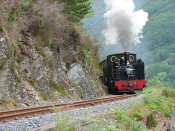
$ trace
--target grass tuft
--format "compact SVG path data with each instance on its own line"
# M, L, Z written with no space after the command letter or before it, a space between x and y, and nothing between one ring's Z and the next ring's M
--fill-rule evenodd
M67 95L66 94L66 93L65 89L63 85L59 83L60 84L57 84L53 82L51 82L50 85L51 90L52 90L59 93L63 96Z
M170 88L164 88L162 91L162 95L166 97L175 97L175 90Z
M150 113L147 117L147 121L146 124L147 128L151 128L156 127L157 123L157 122L154 115L152 114L154 113Z
M47 101L48 99L47 95L43 92L41 92L40 95L41 96L43 100Z
M3 106L8 109L13 109L17 107L17 105L14 100L6 98L1 98L1 100L2 106Z
M39 52L39 54L43 56L45 58L47 56L43 49L42 48Z

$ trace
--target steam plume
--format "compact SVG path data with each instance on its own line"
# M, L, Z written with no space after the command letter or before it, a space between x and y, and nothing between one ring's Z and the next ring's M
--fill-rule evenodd
M103 35L104 35L106 40L106 44L115 44L119 42L125 50L129 50L128 49L131 43L137 44L140 43L140 38L142 38L142 30L144 26L148 20L148 13L141 10L135 11L135 6L133 0L104 0L105 3L107 7L107 11L104 15L104 16L106 19L107 28L103 31Z

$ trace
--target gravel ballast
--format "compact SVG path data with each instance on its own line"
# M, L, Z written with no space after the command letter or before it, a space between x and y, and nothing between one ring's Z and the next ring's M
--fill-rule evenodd
M121 100L109 103L101 104L102 105L93 106L85 108L73 109L73 110L56 113L48 114L46 115L29 118L18 120L13 121L1 124L0 125L0 131L30 131L34 129L45 125L50 124L55 122L54 120L55 116L59 115L60 114L65 114L74 117L85 117L90 114L93 114L102 112L106 112L110 110L110 109L114 109L115 110L119 108L126 108L124 109L128 110L129 103L135 101L141 101L143 98L144 94L140 94L139 96L133 98L129 98L124 100ZM88 110L89 114L86 113Z

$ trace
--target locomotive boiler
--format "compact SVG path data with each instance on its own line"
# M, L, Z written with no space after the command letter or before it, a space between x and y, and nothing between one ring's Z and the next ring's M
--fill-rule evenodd
M103 82L108 88L108 92L110 93L129 92L133 92L137 90L140 91L142 91L144 87L146 82L145 81L144 63L141 59L137 59L136 56L136 54L125 51L127 52L116 54L108 55L106 60L105 60L100 63L100 69L102 73L101 78L101 79Z

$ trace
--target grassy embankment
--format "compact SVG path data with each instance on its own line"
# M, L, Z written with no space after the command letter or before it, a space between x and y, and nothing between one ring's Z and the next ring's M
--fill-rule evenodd
M146 130L151 129L154 131L158 131L162 129L170 127L167 125L170 121L172 114L172 109L175 108L175 89L164 87L166 86L162 83L156 78L153 79L148 81L147 85L149 86L141 92L146 94L141 101L135 101L131 102L129 108L130 109L127 113L124 109L112 110L112 108L106 116L106 113L104 118L103 114L101 118L97 117L95 118L89 117L85 118L85 121L91 125L88 130L111 131L148 131ZM75 130L73 131L79 130L83 127L77 126L79 122L75 122L72 124L66 124L65 125L66 121L63 122L64 118L61 118L61 122L62 123L57 126L58 131L67 130ZM65 128L60 128L60 126L64 127ZM90 115L88 111L86 112ZM73 118L70 118L71 120L71 122Z

